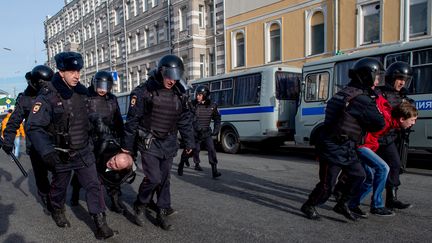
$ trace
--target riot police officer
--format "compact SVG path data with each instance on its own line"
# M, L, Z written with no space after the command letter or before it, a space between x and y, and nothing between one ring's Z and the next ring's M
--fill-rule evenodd
M27 123L28 136L37 151L42 157L47 166L52 167L53 173L51 188L49 195L52 218L59 227L71 226L66 218L64 205L66 198L67 187L73 171L77 174L81 185L85 188L88 210L94 220L96 227L95 237L99 239L109 238L114 234L107 224L105 216L105 205L102 188L97 176L93 146L89 133L90 129L88 110L88 95L87 88L79 83L80 71L83 66L82 56L75 52L60 52L55 57L56 64L59 71L55 73L51 83L41 91L34 104Z
M144 224L146 208L150 206L151 198L155 191L157 198L157 223L163 230L171 230L171 225L167 220L168 211L171 207L170 190L170 170L178 149L177 140L178 130L185 142L186 149L190 153L194 146L193 130L191 120L191 114L187 109L187 101L184 97L185 87L182 82L184 67L182 60L174 55L167 55L161 58L156 69L151 71L148 80L134 89L131 94L131 98L125 126L125 134L122 149L133 152L135 145L141 154L143 171L145 176L140 185L138 195L134 205L136 223L141 226Z
M193 158L195 165L195 170L202 171L200 164L200 158L199 156L201 143L204 142L208 152L208 159L212 169L212 177L216 178L222 175L217 170L217 165L218 161L216 156L216 152L213 141L212 136L215 136L219 133L221 125L221 116L217 108L217 104L210 101L210 91L207 86L201 85L195 89L195 99L191 103L191 110L194 115L195 145L195 149L193 152ZM183 175L183 168L189 157L185 149L181 156L181 160L178 167L178 175ZM211 119L214 121L214 127L213 132L210 126Z
M330 196L338 175L340 171L347 175L347 181L340 197L336 205L333 209L335 212L343 215L347 218L354 221L356 218L348 208L347 203L358 191L365 177L365 172L358 158L356 151L357 146L366 132L373 132L384 128L385 122L376 105L375 98L375 92L371 89L378 84L380 78L383 78L384 72L382 64L378 60L371 58L362 58L355 63L353 67L349 71L349 75L351 82L347 86L332 97L327 104L324 125L318 142L316 146L317 153L320 165L319 174L320 181L316 186L309 196L308 200L302 205L301 210L309 219L318 219L320 217L314 206L325 203Z
M401 165L406 164L406 155L408 147L408 143L409 129L402 129L399 131L393 130L378 141L380 146L377 153L389 165L390 169L386 184L386 200L385 207L392 209L403 209L410 208L412 205L408 203L404 203L397 199L397 194L398 188L400 185L400 173ZM413 103L413 101L406 96L408 92L407 88L409 87L412 77L412 70L409 64L404 62L396 62L387 67L385 78L385 85L378 87L382 94L388 101L393 108L397 106L405 100ZM395 141L399 136L399 149L395 142Z
M33 68L30 72L26 73L26 77L28 85L24 92L19 94L16 100L15 109L8 121L4 134L4 143L2 146L4 151L8 154L12 153L16 131L24 120L27 121L33 105L38 94L41 88L45 86L46 82L50 82L54 73L52 69L47 66L39 65ZM50 184L48 176L48 169L42 161L42 159L31 143L29 139L26 139L26 151L30 158L33 170L38 193L41 199L42 204L47 208L48 195L50 188Z
M89 94L90 120L94 127L94 132L92 136L95 147L95 153L97 166L99 175L104 174L106 170L104 166L99 166L100 161L102 165L105 163L99 160L106 152L111 153L112 151L105 150L106 145L112 143L119 143L124 134L124 126L116 96L111 93L111 91L113 84L113 78L110 72L104 71L99 71L94 75L91 86L88 89ZM124 209L123 205L119 198L121 193L120 188L120 184L110 182L105 184L107 191L112 203L111 208L114 212L123 213ZM78 205L80 186L78 182L78 177L74 175L71 184L73 188L71 202L72 205Z

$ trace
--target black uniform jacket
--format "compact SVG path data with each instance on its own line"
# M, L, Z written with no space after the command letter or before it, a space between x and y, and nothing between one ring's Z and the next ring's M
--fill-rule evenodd
M48 154L56 151L55 147L53 134L49 131L50 124L58 123L64 111L63 105L58 97L59 94L64 99L70 99L74 92L83 95L88 95L87 88L80 83L71 89L67 86L58 73L56 73L53 78L52 82L42 89L36 100L32 110L30 113L28 122L26 124L26 129L28 133L28 136L37 151L42 157ZM93 146L90 135L88 141L88 146L75 152L74 156L70 161L56 165L56 171L62 171L80 168L93 164L96 161L93 153ZM87 112L84 106L83 108L83 112Z
M177 137L177 133L172 133L163 139L159 138L154 138L149 149L144 149L142 141L138 136L138 129L144 129L140 123L144 116L151 116L152 99L151 94L156 91L164 88L161 83L155 80L155 77L151 76L148 81L140 85L133 90L131 94L131 104L130 104L125 125L125 135L122 144L123 148L129 151L136 151L137 148L142 153L147 153L155 156L159 158L168 158L175 157L178 149ZM179 132L185 143L186 148L193 149L195 146L192 123L191 113L187 108L186 102L184 102L183 109L178 118L176 125ZM176 91L176 87L172 87L172 92L176 92L180 99L182 99L181 95ZM149 92L145 92L146 89Z

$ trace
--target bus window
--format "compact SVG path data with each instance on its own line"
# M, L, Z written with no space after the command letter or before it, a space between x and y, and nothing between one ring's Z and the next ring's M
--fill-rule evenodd
M299 83L301 78L301 74L286 72L278 71L275 73L276 91L276 98L279 100L297 100L299 96Z
M410 56L411 52L406 52L404 53L400 53L387 55L385 59L385 63L384 64L386 69L389 66L393 63L399 61L408 62L406 63L411 63L410 58Z
M325 72L323 73L319 73L311 74L306 77L306 85L305 89L306 93L305 96L305 101L309 102L314 101L320 101L327 100L328 96L329 82L329 73Z
M252 105L259 104L260 99L261 79L261 74L255 74L251 75L243 76L237 78L235 82L234 104L235 106L246 105Z
M233 94L232 87L232 81L231 79L227 79L225 80L218 80L210 83L211 98L213 102L217 104L221 107L228 106L232 105Z
M343 88L349 83L350 79L348 73L349 75L349 70L357 60L348 60L350 61L345 61L336 63L335 65L334 72L334 76L335 86L334 93L336 93Z
M413 79L411 87L409 89L411 93L416 94L423 94L432 92L432 49L427 50L417 51L413 52L413 65L412 63L413 71Z

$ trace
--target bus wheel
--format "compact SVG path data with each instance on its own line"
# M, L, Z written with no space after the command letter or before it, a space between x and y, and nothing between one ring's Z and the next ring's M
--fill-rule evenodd
M238 137L236 133L231 129L227 129L223 131L221 135L221 145L224 152L232 154L238 153L240 150L240 142Z

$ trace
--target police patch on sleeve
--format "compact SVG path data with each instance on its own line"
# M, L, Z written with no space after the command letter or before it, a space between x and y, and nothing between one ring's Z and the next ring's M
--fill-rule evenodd
M130 103L131 107L132 107L136 104L137 96L133 95L131 98L131 102Z
M34 114L38 112L39 111L42 104L41 102L36 102L33 107L32 113Z

